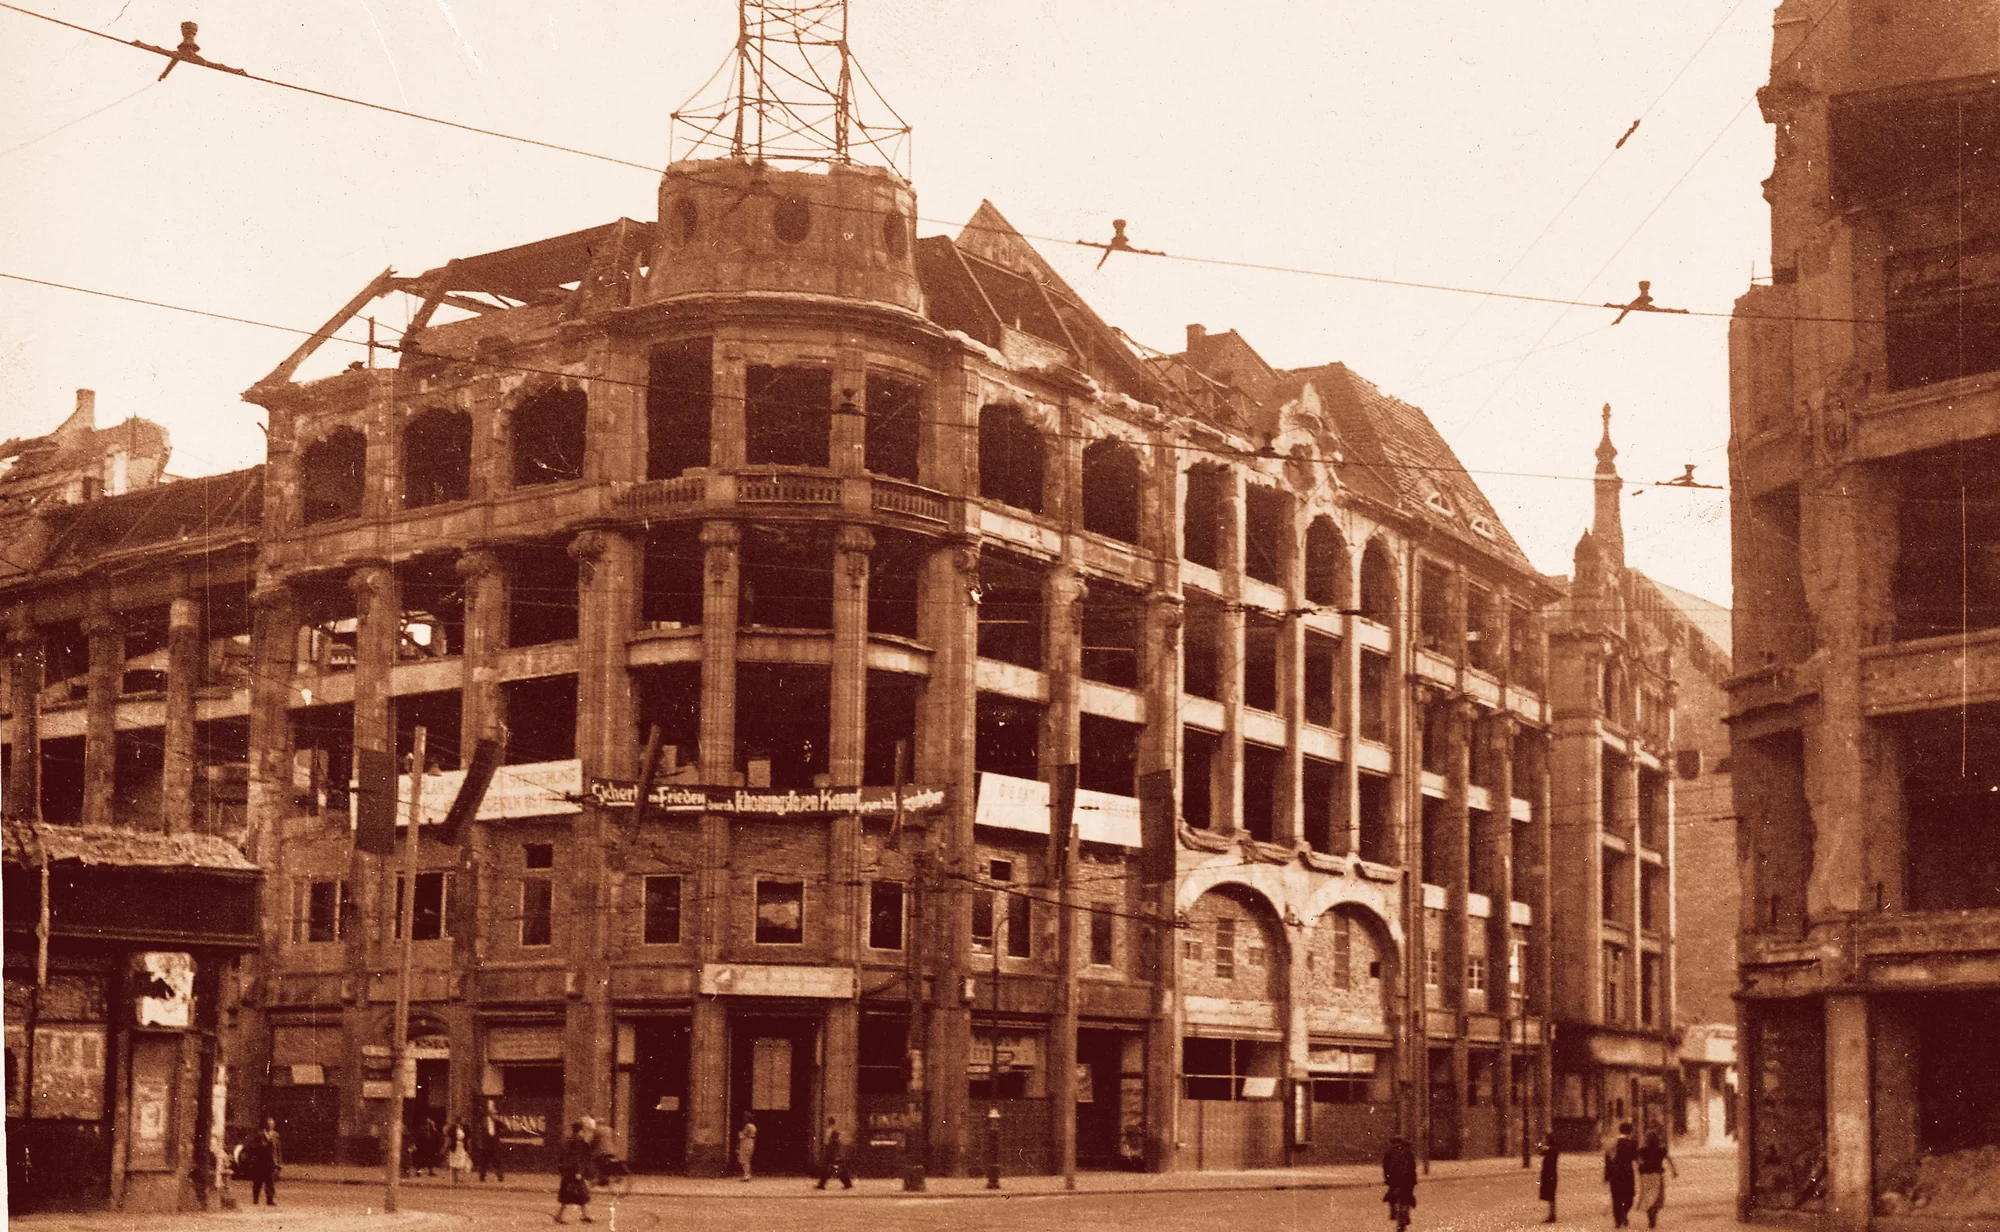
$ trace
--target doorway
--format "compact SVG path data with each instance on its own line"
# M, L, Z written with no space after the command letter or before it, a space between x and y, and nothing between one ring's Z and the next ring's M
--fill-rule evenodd
M1144 1107L1143 1036L1132 1032L1085 1028L1077 1033L1077 1065L1076 1150L1078 1167L1096 1170L1130 1169L1142 1166L1144 1146Z
M646 1172L680 1171L685 1169L690 1027L684 1019L633 1023L633 1057L630 1069L631 1097L629 1159L636 1170Z
M754 1172L805 1174L813 1162L813 1130L817 1115L819 1020L793 1016L745 1015L732 1019L730 1042L730 1140L732 1152L736 1132L747 1117L754 1118L757 1128Z

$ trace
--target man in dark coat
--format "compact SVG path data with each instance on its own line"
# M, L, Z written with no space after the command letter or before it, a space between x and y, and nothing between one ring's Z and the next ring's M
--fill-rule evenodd
M503 1128L493 1100L487 1099L484 1113L475 1124L472 1136L472 1148L479 1179L483 1183L489 1170L495 1174L496 1180L505 1182L500 1134Z
M845 1163L842 1136L833 1117L828 1117L823 1139L817 1189L825 1189L828 1180L837 1177L846 1189L853 1188L853 1181Z
M1610 1190L1614 1227L1621 1228L1627 1227L1629 1214L1635 1200L1636 1180L1637 1147L1631 1122L1620 1123L1618 1136L1606 1153L1604 1175Z
M1551 1136L1545 1136L1540 1142L1541 1160L1538 1197L1548 1204L1548 1213L1543 1223L1556 1223L1556 1199L1559 1174L1559 1161L1560 1153Z
M1386 1189L1384 1201L1392 1206L1392 1210L1399 1206L1413 1209L1415 1205L1414 1191L1418 1176L1417 1163L1412 1146L1406 1138L1399 1136L1393 1138L1383 1157L1382 1164L1384 1182Z
M273 1118L267 1117L243 1149L238 1173L249 1178L252 1185L251 1206L257 1205L260 1194L267 1205L275 1207L275 1183L282 1167L282 1154L280 1138Z

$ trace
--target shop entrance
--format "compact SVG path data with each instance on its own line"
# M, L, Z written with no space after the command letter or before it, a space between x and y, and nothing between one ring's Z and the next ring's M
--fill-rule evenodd
M815 1018L767 1015L743 1015L732 1018L730 1042L730 1117L728 1138L733 1162L735 1135L747 1116L756 1120L755 1173L804 1173L811 1167L813 1130L817 1114L819 1021Z
M639 1022L632 1024L633 1050L629 1073L631 1095L629 1157L634 1169L645 1172L682 1171L685 1167L689 1064L690 1060L689 1025L685 1020Z
M1143 1036L1136 1033L1102 1029L1079 1029L1077 1036L1077 1064L1076 1150L1078 1167L1097 1170L1131 1169L1143 1166L1145 1114L1144 1095Z

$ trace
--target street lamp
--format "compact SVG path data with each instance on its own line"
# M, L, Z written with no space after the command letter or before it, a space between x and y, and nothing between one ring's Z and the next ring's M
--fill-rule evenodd
M1001 1113L996 1103L987 1110L987 1174L986 1189L1000 1189L1000 1131Z

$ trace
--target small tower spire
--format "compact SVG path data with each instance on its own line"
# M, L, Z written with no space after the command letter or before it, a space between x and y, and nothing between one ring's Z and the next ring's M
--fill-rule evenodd
M1622 482L1615 466L1617 451L1612 441L1610 427L1612 408L1608 402L1602 408L1603 433L1596 449L1595 500L1592 534L1598 548L1612 567L1622 570L1625 560L1620 498Z

